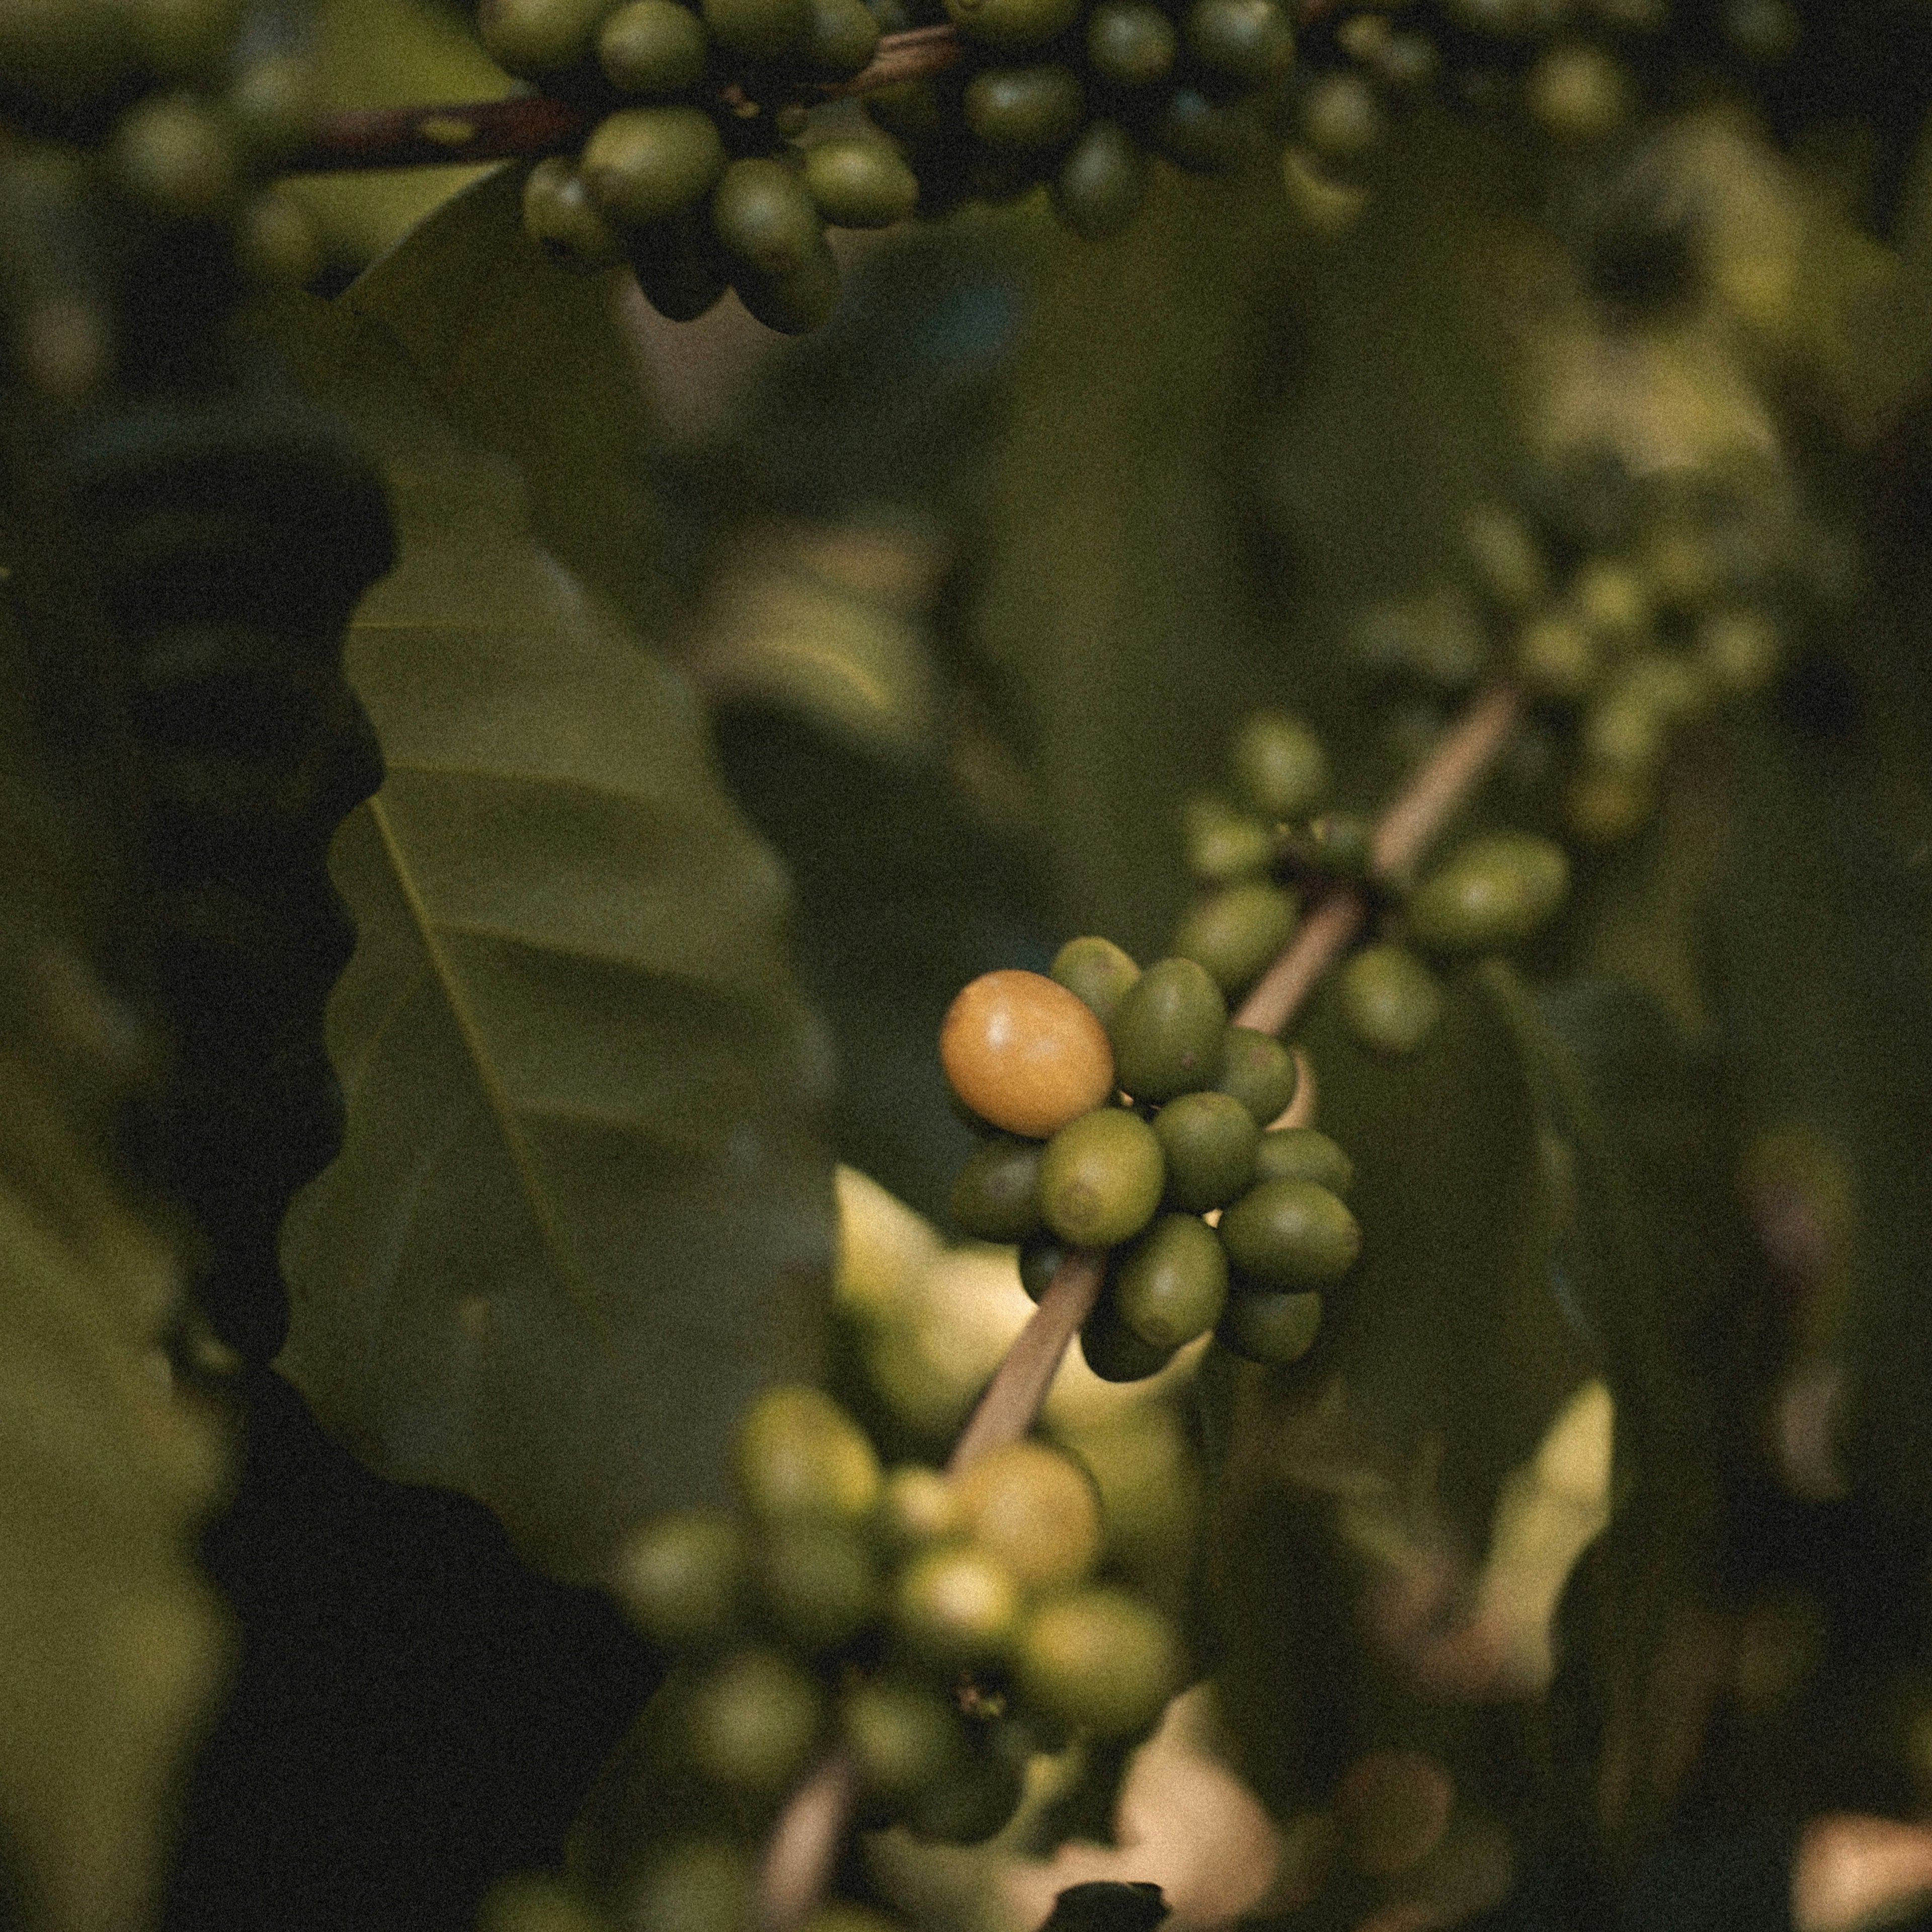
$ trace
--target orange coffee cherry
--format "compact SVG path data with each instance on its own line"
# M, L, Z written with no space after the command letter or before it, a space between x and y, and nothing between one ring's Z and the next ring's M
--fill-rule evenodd
M939 1051L946 1077L960 1100L981 1119L1009 1132L1042 1138L1111 1098L1114 1086L1113 1057L1108 1036L1099 1020L1076 995L1044 975L1006 968L988 973L971 982L956 996L941 1025Z

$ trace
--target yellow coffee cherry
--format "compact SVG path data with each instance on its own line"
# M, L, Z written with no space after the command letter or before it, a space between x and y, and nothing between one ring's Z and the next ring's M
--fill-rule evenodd
M1018 970L1000 970L982 975L962 989L945 1016L940 1035L940 1054L947 1079L962 1102L989 1124L1026 1137L1042 1138L1108 1101L1114 1090L1113 1056L1106 1029L1079 998L1046 976Z

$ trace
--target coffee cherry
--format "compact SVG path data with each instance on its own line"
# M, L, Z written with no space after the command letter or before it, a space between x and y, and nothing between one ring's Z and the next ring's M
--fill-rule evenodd
M659 1850L631 1890L627 1901L626 1922L662 1932L754 1932L756 1923L756 1872L746 1852L728 1841L718 1839L686 1839Z
M913 1838L927 1843L963 1846L978 1844L994 1836L1010 1821L1024 1796L1025 1758L998 1742L981 1739L969 1745L964 1762L952 1776L915 1801L903 1820ZM996 1724L990 1728L997 1733L1007 1727Z
M1360 1227L1341 1199L1326 1188L1304 1180L1272 1180L1262 1182L1222 1214L1218 1232L1234 1269L1253 1281L1269 1287L1299 1289L1324 1286L1340 1280L1354 1264L1362 1244Z
M1543 55L1528 76L1525 98L1532 115L1547 133L1563 141L1598 141L1615 131L1630 118L1636 104L1633 79L1625 66L1606 50L1580 43L1551 48Z
M1040 1172L1040 1208L1047 1228L1076 1247L1106 1247L1126 1240L1146 1225L1160 1203L1165 1172L1159 1141L1147 1124L1124 1108L1103 1108L1084 1114L1060 1130L1047 1144Z
M1110 1025L1121 998L1140 976L1140 968L1123 950L1102 937L1076 938L1062 946L1052 962L1050 975L1056 982L1075 994L1105 1026Z
M1261 1130L1252 1114L1232 1096L1211 1090L1182 1095L1160 1109L1152 1125L1161 1148L1166 1171L1165 1200L1168 1205L1196 1214L1223 1205L1250 1185Z
M830 1400L814 1388L784 1385L767 1392L752 1406L740 1425L734 1446L735 1471L740 1492L753 1516L769 1522L813 1520L857 1524L876 1507L883 1478L876 1454L868 1439Z
M1360 75L1342 70L1319 76L1308 86L1300 100L1299 118L1302 139L1316 156L1327 163L1346 163L1359 160L1379 144L1385 131L1384 119L1374 91Z
M1648 634L1654 618L1648 587L1641 572L1632 564L1615 558L1598 556L1588 559L1579 569L1570 587L1570 601L1579 619L1609 650L1618 650L1634 647Z
M615 266L626 260L624 243L596 206L580 169L568 159L554 157L537 162L526 182L523 200L524 222L526 232L553 259L568 267L592 272Z
M838 1702L838 1730L866 1798L898 1808L940 1785L961 1770L968 1751L962 1723L951 1700L926 1685L886 1678L860 1681L846 1690Z
M1229 1026L1224 1034L1221 1066L1216 1089L1239 1100L1262 1128L1268 1128L1293 1101L1298 1083L1298 1065L1292 1054L1274 1036L1246 1027Z
M1022 1598L1019 1584L1007 1567L989 1552L968 1545L938 1548L915 1558L901 1574L895 1588L892 1608L893 1632L909 1658L944 1672L996 1662L1009 1648L1017 1630Z
M821 231L814 238L805 256L778 272L768 272L742 257L731 264L731 284L748 312L766 326L782 334L801 334L822 327L836 306L839 288L838 268Z
M1400 945L1383 944L1365 947L1351 958L1339 977L1338 990L1344 1016L1352 1033L1360 1043L1379 1053L1401 1057L1417 1051L1433 1030L1442 1014L1442 994L1432 974L1415 955Z
M720 1510L687 1510L661 1515L635 1531L621 1546L614 1565L612 1588L620 1604L638 1628L652 1642L673 1649L691 1649L720 1645L734 1630L741 1609L747 1568L743 1536L735 1521Z
M1411 928L1418 942L1432 950L1448 952L1494 950L1522 943L1554 916L1568 891L1568 860L1561 846L1537 835L1501 832L1472 839L1419 889L1409 904Z
M1177 35L1170 17L1150 0L1101 0L1088 17L1087 49L1089 63L1102 78L1124 87L1144 87L1163 79L1172 68L1177 47Z
M1775 624L1762 612L1742 608L1713 611L1699 625L1694 643L1697 659L1720 692L1753 696L1769 688L1781 666L1783 649Z
M1043 1138L1108 1101L1114 1090L1114 1055L1104 1027L1078 997L1044 975L1001 969L975 979L955 998L942 1023L939 1050L948 1081L962 1103L988 1124L1016 1134Z
M1516 636L1514 655L1515 675L1532 695L1558 703L1575 703L1588 694L1599 674L1600 651L1593 634L1573 616L1561 610L1551 610L1528 619Z
M658 311L674 321L689 321L707 312L722 297L729 286L716 266L715 244L701 202L658 223L626 232L626 252L640 291Z
M580 164L584 178L600 209L613 221L626 227L643 228L670 218L708 194L724 171L728 158L716 124L703 109L683 105L622 110L608 116L592 131L583 150Z
M843 1524L818 1522L779 1525L767 1532L758 1552L757 1576L760 1598L774 1628L790 1642L808 1652L831 1651L851 1642L873 1618L880 1601L880 1581L866 1541L856 1530Z
M1258 880L1232 886L1196 902L1184 916L1174 940L1174 953L1203 965L1225 994L1238 993L1257 980L1292 936L1298 916L1295 898L1286 890L1268 882Z
M714 231L733 268L747 265L762 277L782 280L808 265L823 244L821 220L801 178L780 161L764 157L735 160L726 168L712 197L711 211Z
M1210 884L1228 883L1265 872L1274 857L1275 835L1269 824L1258 818L1236 811L1222 799L1199 796L1188 802L1184 813L1184 829L1190 869L1196 877Z
M638 95L671 94L695 86L703 77L706 64L707 40L704 26L696 13L676 0L628 0L604 22L596 40L598 62L607 79L622 92Z
M1086 240L1101 240L1120 232L1134 218L1144 199L1149 166L1147 156L1132 136L1112 120L1096 119L1088 123L1064 160L1052 187L1054 211L1064 226Z
M881 31L877 19L861 0L812 0L812 24L802 50L804 58L818 71L844 76L855 74L869 62L876 49Z
M1492 603L1503 610L1526 616L1545 602L1550 593L1549 571L1541 550L1520 518L1497 506L1484 506L1470 512L1463 525L1464 548L1478 584Z
M1081 1330L1082 1354L1090 1371L1101 1379L1116 1384L1142 1381L1166 1368L1175 1352L1148 1343L1125 1324L1108 1294L1104 1296Z
M1137 1100L1158 1103L1213 1084L1219 1071L1227 1008L1220 988L1204 968L1193 960L1170 957L1150 968L1121 998L1111 1027L1118 1082Z
M1029 1617L1021 1634L1016 1666L1023 1696L1058 1720L1108 1739L1130 1739L1150 1730L1181 1683L1182 1659L1179 1646L1167 1620L1150 1606L1120 1590L1096 1588L1077 1592L1043 1604Z
M976 75L965 88L962 108L967 125L976 138L995 148L1024 150L1057 146L1072 137L1084 115L1084 98L1079 80L1070 69L1055 64L1024 67L986 69Z
M1168 98L1154 129L1154 140L1161 152L1178 166L1193 172L1216 174L1232 171L1256 152L1261 136L1256 122L1238 106L1217 104L1192 86L1177 86Z
M703 20L714 39L731 52L760 59L777 59L804 44L814 24L811 0L704 0Z
M757 1800L775 1800L804 1770L824 1718L823 1700L818 1687L808 1674L777 1651L753 1648L724 1659L693 1688L686 1718L687 1751L692 1764L704 1778L729 1792Z
M477 1921L477 1932L608 1932L602 1915L564 1882L545 1874L525 1874L499 1882L484 1899ZM748 1922L727 1921L717 1921L718 1932L752 1932ZM711 1927L694 1925L677 1932L711 1932Z
M952 1219L962 1232L973 1238L1004 1244L1024 1241L1040 1228L1040 1183L1042 1149L1038 1142L1004 1138L986 1142L970 1156L956 1178L949 1199Z
M1232 1293L1215 1333L1220 1345L1246 1360L1265 1366L1282 1366L1300 1360L1312 1346L1318 1334L1322 1312L1322 1298L1318 1293L1244 1289Z
M957 1492L950 1480L938 1469L909 1464L896 1468L886 1476L873 1520L874 1532L889 1553L901 1555L964 1536L966 1519Z
M1318 737L1299 720L1282 712L1264 710L1250 716L1238 733L1232 751L1232 773L1238 795L1252 812L1270 821L1305 818L1322 803L1330 784L1328 758Z
M1149 1347L1166 1356L1210 1330L1220 1319L1228 1294L1228 1272L1226 1252L1214 1232L1193 1215L1163 1215L1126 1253L1112 1282L1112 1300L1120 1322Z
M238 157L226 129L213 112L190 94L154 94L136 104L123 116L115 134L111 160L117 183L130 200L170 220L208 220L227 210L238 194L241 181Z
M806 184L822 217L836 226L875 229L890 226L910 216L916 205L920 188L916 177L890 144L876 139L841 138L821 142L806 152Z
M1036 46L1056 38L1076 22L1080 10L1079 0L946 0L946 12L962 34L971 40L1001 50L1017 50Z
M1294 32L1288 16L1276 0L1194 0L1186 15L1184 32L1190 52L1205 67L1225 76L1246 90L1264 89L1286 77L1294 61Z
M522 80L542 80L562 74L586 59L609 0L483 0L478 10L478 26L485 49L500 67Z
M1310 1127L1276 1129L1263 1134L1256 1150L1254 1172L1257 1183L1273 1180L1291 1180L1310 1181L1339 1196L1346 1194L1354 1180L1354 1165L1345 1151L1330 1138Z
M1024 1441L1000 1448L980 1458L954 1479L975 1546L998 1557L1024 1591L1039 1592L1064 1588L1084 1580L1099 1560L1102 1538L1100 1508L1091 1479L1064 1456L1039 1442Z

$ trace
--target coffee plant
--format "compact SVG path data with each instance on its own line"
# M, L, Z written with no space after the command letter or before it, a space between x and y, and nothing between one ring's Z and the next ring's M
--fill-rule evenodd
M1932 1917L1932 14L1919 0L0 0L0 1925L40 1932L1150 1932L1156 1924L1285 1932L1838 1932Z

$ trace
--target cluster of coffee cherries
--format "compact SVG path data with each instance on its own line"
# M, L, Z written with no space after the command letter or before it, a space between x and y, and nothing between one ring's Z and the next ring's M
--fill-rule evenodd
M595 1828L622 1848L590 1889L620 1922L664 1932L752 1932L757 1855L782 1804L816 1766L840 1762L863 1828L901 1826L925 1841L972 1844L992 1837L1014 1816L1033 1759L1080 1741L1118 1749L1149 1734L1185 1676L1181 1642L1168 1619L1137 1593L1102 1576L1102 1518L1093 1479L1066 1454L1033 1439L992 1450L955 1474L910 1464L885 1471L868 1436L818 1390L789 1385L770 1390L747 1412L734 1443L735 1509L677 1510L644 1523L622 1546L611 1575L616 1599L644 1636L679 1660L620 1756L629 1787ZM816 1932L858 1919L862 1907L839 1904Z
M319 263L318 243L296 202L265 183L269 173L307 138L320 105L319 82L304 48L302 10L239 0L22 0L0 10L0 114L16 137L6 155L3 226L14 250L26 252L12 278L59 290L82 271L62 274L67 257L86 250L73 208L100 190L140 216L170 224L230 225L242 269L265 283L305 280ZM38 361L74 355L78 346L28 340L16 346L30 377ZM51 314L24 326L45 332L56 320Z
M940 1051L949 1082L986 1136L958 1175L950 1199L954 1222L973 1238L1018 1245L1022 1282L1036 1300L1071 1254L1104 1252L1104 1286L1080 1338L1086 1363L1104 1379L1132 1382L1158 1372L1181 1348L1208 1334L1244 1358L1276 1364L1298 1359L1312 1343L1322 1317L1322 1294L1347 1275L1360 1249L1360 1230L1342 1200L1353 1168L1341 1148L1312 1128L1274 1124L1293 1101L1298 1078L1294 1058L1273 1036L1229 1023L1223 992L1198 961L1177 955L1142 969L1111 941L1090 936L1069 942L1047 976L1012 970L984 974L958 994L943 1023Z
M1371 920L1371 941L1354 950L1336 976L1341 1010L1354 1037L1378 1052L1396 1057L1417 1052L1432 1033L1442 1007L1442 992L1430 963L1513 950L1532 938L1555 916L1568 892L1569 863L1561 845L1532 832L1496 830L1467 838L1416 880L1376 870L1372 824L1365 816L1322 809L1330 788L1330 760L1318 738L1301 719L1265 710L1244 719L1231 746L1228 791L1197 796L1185 807L1184 829L1190 869L1204 890L1182 918L1174 950L1200 964L1231 998L1253 983L1294 929L1302 906L1337 890L1360 893Z
M1626 478L1592 494L1586 513L1570 490L1531 490L1520 508L1488 504L1465 521L1465 568L1460 578L1363 614L1351 640L1357 664L1396 698L1392 728L1424 744L1460 695L1492 676L1511 680L1530 698L1539 714L1533 737L1562 789L1561 812L1570 836L1592 846L1628 840L1649 820L1672 740L1726 706L1764 693L1786 666L1790 638L1821 601L1843 593L1850 568L1846 552L1772 483L1681 476L1641 484Z
M1786 58L1799 44L1801 21L1791 0L1726 0L1712 20L1680 20L1670 0L1430 0L1430 4L1394 7L1358 4L1321 10L1303 34L1306 58L1294 105L1294 142L1287 156L1290 180L1342 177L1380 142L1393 112L1427 93L1483 114L1520 113L1556 141L1597 142L1624 128L1640 106L1642 70L1662 58L1688 55L1750 70Z

